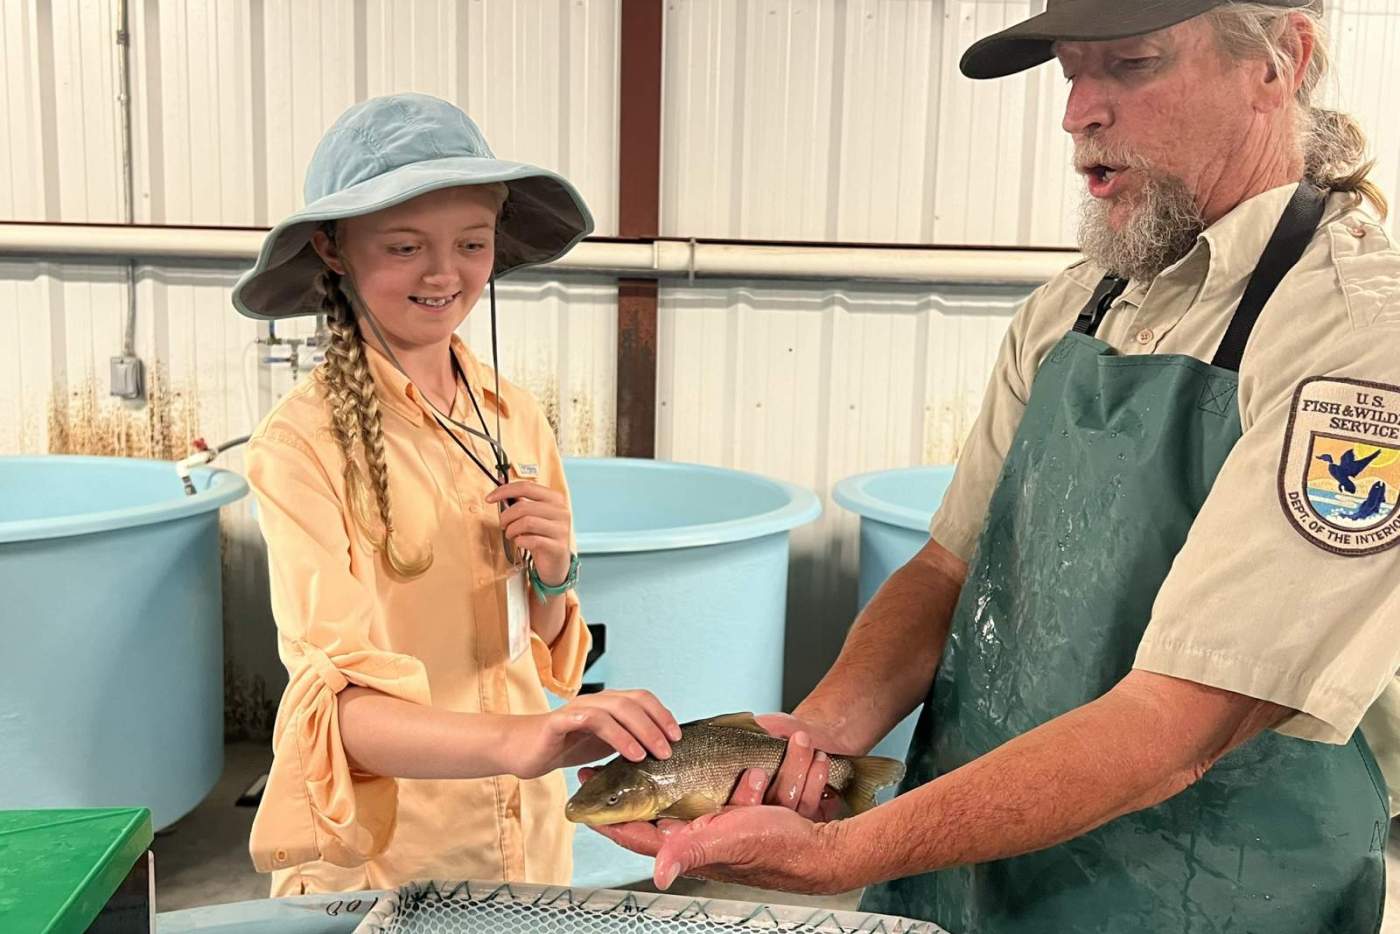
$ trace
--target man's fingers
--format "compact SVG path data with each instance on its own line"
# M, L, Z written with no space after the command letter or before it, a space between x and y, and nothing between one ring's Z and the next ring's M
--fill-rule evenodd
M830 761L825 753L818 752L807 774L804 787L800 794L797 810L804 817L810 820L820 820L822 800L829 780Z
M706 815L690 824L685 830L666 837L656 856L654 867L654 882L658 889L665 891L680 875L694 872L712 864L722 864L732 861L732 846L723 835L710 828L719 815Z
M794 809L798 808L809 770L813 761L814 753L809 735L804 731L798 731L790 738L783 761L773 782L770 786L767 798L768 803Z
M758 806L763 804L764 796L769 784L767 775L762 769L748 769L741 775L729 802L730 806Z

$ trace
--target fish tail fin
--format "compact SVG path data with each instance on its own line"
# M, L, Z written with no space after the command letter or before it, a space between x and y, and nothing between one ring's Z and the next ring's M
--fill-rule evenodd
M864 756L850 759L854 776L842 795L853 814L859 814L875 807L875 794L884 788L897 783L903 778L905 768L903 762L891 758L876 756Z

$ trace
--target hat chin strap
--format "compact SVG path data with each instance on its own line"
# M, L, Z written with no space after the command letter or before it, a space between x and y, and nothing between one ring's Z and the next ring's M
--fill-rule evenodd
M357 319L366 322L384 353L395 368L407 379L412 380L403 367L386 339L377 319L355 289L347 266L347 274L342 276L340 286L346 293L351 308ZM495 438L441 412L426 394L421 395L438 417L488 444L496 457L498 469L507 470L511 466L505 450ZM499 369L497 363L497 339L495 279L494 273L489 282L493 374L496 399L496 435L500 437L500 408Z

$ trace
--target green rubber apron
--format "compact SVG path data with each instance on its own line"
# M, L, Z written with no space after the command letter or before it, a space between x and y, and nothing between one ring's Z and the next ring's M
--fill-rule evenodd
M945 653L913 738L901 794L952 771L1021 734L1103 695L1130 671L1160 586L1241 430L1236 396L1239 361L1254 322L1283 275L1297 262L1321 218L1324 193L1304 183L1290 203L1264 252L1213 364L1180 355L1120 356L1092 334L1125 283L1107 278L1038 371L1027 408L1007 457L955 612ZM862 909L930 920L957 934L1087 934L1091 932L1219 932L1376 934L1385 899L1384 852L1389 822L1384 780L1359 730L1344 747L1305 741L1267 731L1228 755L1193 786L1158 806L1124 816L1069 842L1028 855L896 880L867 889Z

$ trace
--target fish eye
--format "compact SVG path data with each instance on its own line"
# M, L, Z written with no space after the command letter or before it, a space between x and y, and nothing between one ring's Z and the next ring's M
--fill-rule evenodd
M614 792L607 800L608 805L615 805L619 802L620 798L620 794Z

